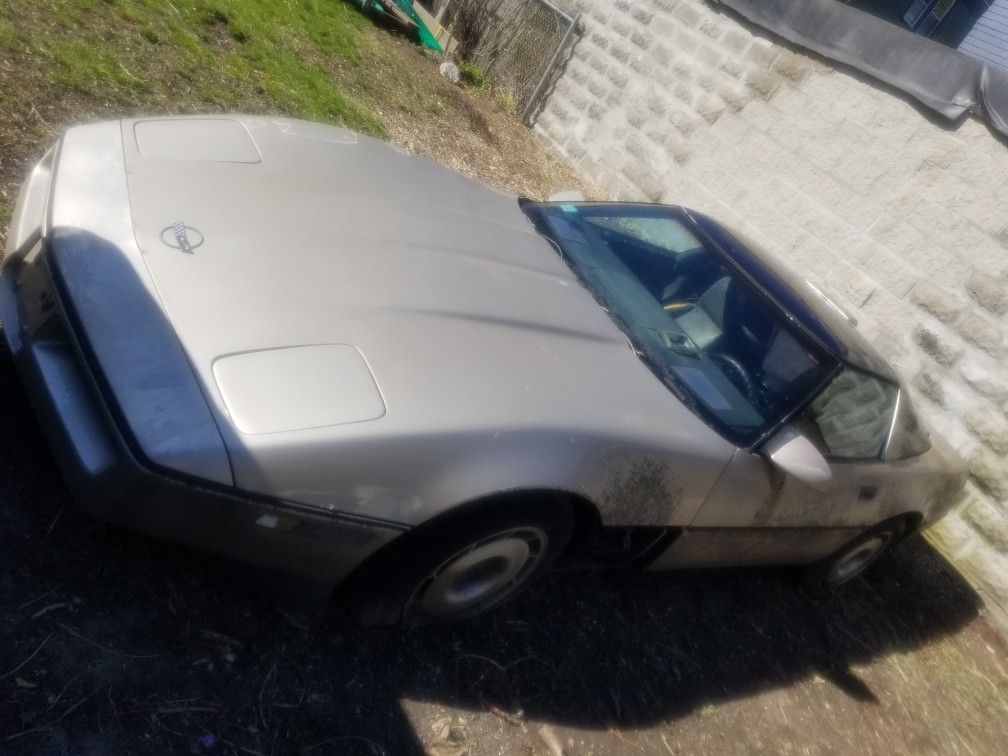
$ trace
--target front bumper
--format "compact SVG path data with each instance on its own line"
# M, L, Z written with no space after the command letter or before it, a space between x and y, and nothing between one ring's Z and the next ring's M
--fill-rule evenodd
M40 272L46 270L45 260L35 259L31 282L20 280L26 268L23 254L0 269L0 320L19 375L73 496L84 510L112 524L313 580L335 584L375 551L401 533L406 527L359 516L319 511L300 505L254 496L207 481L178 478L144 465L131 451L95 381L48 276L45 284L39 284Z

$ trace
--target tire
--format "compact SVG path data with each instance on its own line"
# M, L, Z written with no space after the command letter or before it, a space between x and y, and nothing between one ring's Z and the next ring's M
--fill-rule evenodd
M908 524L905 519L899 518L884 522L868 530L842 547L812 570L809 581L813 587L834 589L852 580L867 570L893 546L905 534Z
M489 611L520 593L552 566L564 550L573 532L574 516L569 505L561 500L534 496L527 499L509 499L474 505L442 515L401 536L363 565L338 588L334 598L335 604L353 623L367 626L404 624L415 625L460 619Z

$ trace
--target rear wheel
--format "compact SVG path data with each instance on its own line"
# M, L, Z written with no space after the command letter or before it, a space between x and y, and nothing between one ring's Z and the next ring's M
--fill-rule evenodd
M536 497L501 501L467 507L463 512L445 514L398 539L367 563L338 590L336 600L355 622L368 625L446 621L475 615L493 609L518 594L551 566L569 542L574 520L570 507L563 501Z

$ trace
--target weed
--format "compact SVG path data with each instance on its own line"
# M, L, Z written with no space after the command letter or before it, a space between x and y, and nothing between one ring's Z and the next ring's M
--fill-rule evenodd
M464 83L481 91L490 91L493 85L493 82L489 74L483 69L477 65L469 61L461 60L458 65L461 78Z

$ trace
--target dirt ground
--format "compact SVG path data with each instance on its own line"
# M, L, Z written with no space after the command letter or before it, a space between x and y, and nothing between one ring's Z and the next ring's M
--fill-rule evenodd
M318 609L311 592L257 570L104 526L75 510L10 366L4 362L0 377L0 753L297 753L565 754L701 753L1001 753L1008 740L1008 656L1005 644L979 614L978 600L919 538L904 544L875 571L834 595L809 594L788 571L650 576L637 573L557 573L490 617L419 631L347 629Z
M669 753L1002 753L1008 740L1008 656L1005 644L983 619L977 599L919 538L903 545L879 569L832 596L806 593L788 571L651 576L634 573L558 573L488 618L412 632L347 629L319 610L312 592L257 570L104 526L81 515L71 502L9 364L0 360L0 753L312 753L552 754ZM597 194L488 96L471 96L441 80L428 57L392 34L389 48L408 62L424 95L423 116L394 106L376 113L393 141L512 192L536 197L570 185ZM35 86L29 59L0 55L0 81L35 95L7 100L0 116L0 204L9 207L26 168L68 123L123 114L123 105ZM137 109L191 110L192 106L155 99Z

